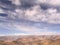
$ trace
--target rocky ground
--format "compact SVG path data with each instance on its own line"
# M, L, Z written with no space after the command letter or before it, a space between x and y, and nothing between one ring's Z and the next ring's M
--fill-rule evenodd
M11 36L9 36L5 37L4 35L5 39L1 40L1 36L0 39L0 45L60 45L60 36L59 35L57 36L47 36L49 35L45 36L46 35L40 36L33 36L29 35L31 36L18 36L18 38L15 38L17 36L14 37L14 36L9 37ZM16 39L14 41L13 38L14 38Z

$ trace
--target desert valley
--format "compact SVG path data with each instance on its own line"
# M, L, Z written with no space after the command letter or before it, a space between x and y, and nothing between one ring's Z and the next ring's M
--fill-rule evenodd
M0 45L60 45L60 35L20 35L18 36L0 36Z

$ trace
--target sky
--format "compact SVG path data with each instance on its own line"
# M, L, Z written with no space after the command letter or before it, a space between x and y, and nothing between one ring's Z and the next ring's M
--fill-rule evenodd
M60 0L0 0L0 36L5 35L60 35Z

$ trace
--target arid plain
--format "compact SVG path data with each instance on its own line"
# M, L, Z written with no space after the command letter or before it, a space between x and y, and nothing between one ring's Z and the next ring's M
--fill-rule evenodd
M18 36L0 36L0 45L60 45L60 35L22 35L24 36L20 35Z

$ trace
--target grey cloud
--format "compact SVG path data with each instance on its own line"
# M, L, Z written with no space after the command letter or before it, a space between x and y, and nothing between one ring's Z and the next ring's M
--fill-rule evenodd
M55 9L57 10L56 8L58 7L55 7L47 3L40 3L40 4L38 4L34 0L31 0L29 1L29 0L20 0L21 5L20 6L17 6L15 5L16 7L15 8L14 11L8 10L5 11L5 13L7 13L8 16L6 17L6 20L10 20L11 21L11 20L17 21L18 20L18 22L23 19L23 20L28 20L33 22L46 22L46 23L54 23L55 22L55 23L59 23L59 21L60 19L58 18L57 17L60 17L58 16L60 14L56 12L54 12ZM7 5L5 5L5 6L3 5L1 7L6 8L6 9L13 9L14 7L13 7L10 5L11 7L9 7L7 8ZM26 10L23 10L19 8L25 8L26 7ZM55 13L55 14L53 14L51 13L51 10L53 11L53 13ZM55 15L56 14L57 17L54 18ZM32 6L33 4L34 6ZM35 4L37 4L35 5ZM19 7L17 8L17 7ZM30 8L30 7L32 7ZM4 7L3 7L4 6ZM29 9L28 8L29 8ZM17 11L16 11L17 10ZM49 12L50 11L50 12Z
M0 16L5 17L7 17L9 15L0 13Z
M46 3L40 3L40 6L42 10L46 10L52 7L52 6Z
M11 3L11 4L9 2L11 1L7 0L5 1L5 0L0 0L0 8L2 8L3 10L7 10L8 11L8 10L12 10L13 11L16 7L15 5ZM4 3L5 2L5 3ZM8 4L7 4L8 3Z
M20 0L21 1L21 5L18 6L18 5L13 4L13 5L4 5L4 4L2 4L2 3L0 4L0 8L2 8L5 13L0 14L0 27L2 22L2 27L7 28L9 30L10 28L12 28L12 30L22 30L22 31L27 31L28 33L29 31L31 32L32 31L32 32L37 32L37 33L42 30L46 30L49 29L51 27L50 24L60 24L60 13L57 12L57 9L56 9L57 7L50 5L48 3L39 3L38 5L36 2L33 1L33 0ZM7 10L7 9L9 9ZM5 26L5 25L7 25ZM30 31L30 30L32 30ZM23 3L22 3L23 2ZM13 5L14 5L14 6ZM14 6L15 6L15 7ZM23 10L24 9L24 10ZM52 30L52 29L51 29ZM35 31L34 31L35 30Z
M0 2L7 5L11 5L11 1L7 0L0 0Z
M36 0L20 0L21 2L21 7L26 9L32 7L36 4Z

